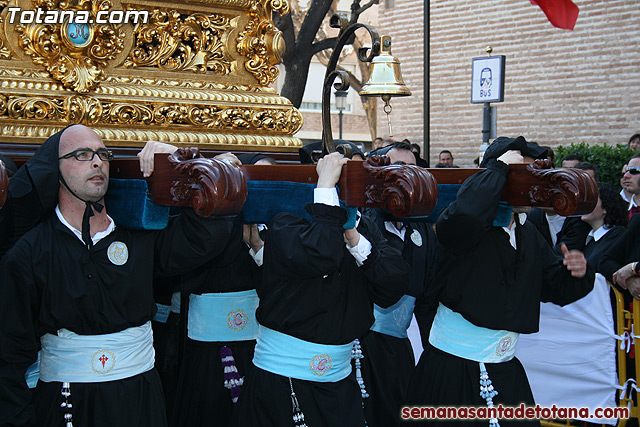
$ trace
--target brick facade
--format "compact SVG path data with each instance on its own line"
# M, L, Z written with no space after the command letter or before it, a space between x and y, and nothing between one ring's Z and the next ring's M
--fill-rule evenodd
M430 140L431 164L437 163L437 154L443 149L451 149L458 165L471 168L481 142L482 104L470 104L471 58L485 56L485 46L492 45L494 55L506 55L505 102L496 104L498 135L514 136L521 135L542 145L563 145L584 141L591 144L611 144L626 143L629 137L640 130L640 4L637 0L573 0L581 10L574 31L561 30L552 26L538 7L525 0L431 0L430 5ZM396 0L391 8L379 7L379 33L392 36L392 53L401 60L403 76L414 96L392 100L392 122L396 139L408 138L413 142L423 143L423 0ZM378 119L378 135L387 136L386 119L381 112Z

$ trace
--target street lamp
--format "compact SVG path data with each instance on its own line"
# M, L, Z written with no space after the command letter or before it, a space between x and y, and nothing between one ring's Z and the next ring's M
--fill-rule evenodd
M349 75L346 71L336 70L337 64L342 50L347 43L352 43L355 31L362 28L367 30L372 40L371 48L360 48L357 53L359 61L371 63L369 81L365 84L360 92L360 96L381 96L385 104L385 111L388 115L390 111L389 99L394 96L406 96L411 94L402 79L398 60L390 55L391 41L389 37L380 37L375 29L367 24L359 23L349 24L347 19L335 13L330 20L330 27L341 29L326 70L322 94L322 155L330 153L335 151L331 126L330 105L332 84L337 91L346 91L350 86ZM334 84L336 77L340 77L340 81Z
M339 112L339 138L343 140L343 112L347 106L347 98L348 92L345 90L338 90L334 93L335 97L335 105Z

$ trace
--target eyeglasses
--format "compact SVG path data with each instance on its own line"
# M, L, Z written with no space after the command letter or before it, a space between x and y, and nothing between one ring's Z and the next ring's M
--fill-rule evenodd
M636 175L640 174L640 167L634 166L627 166L627 170L626 172L630 173L632 175Z
M94 151L88 148L82 148L73 151L63 156L59 157L59 160L64 159L68 159L72 157L79 161L92 161L95 155L97 154L101 161L109 161L113 160L113 153L105 148L102 148Z

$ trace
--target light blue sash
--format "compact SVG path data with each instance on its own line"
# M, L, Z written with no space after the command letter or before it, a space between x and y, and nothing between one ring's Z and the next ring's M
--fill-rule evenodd
M28 388L32 389L36 387L39 377L40 360L41 356L41 351L38 351L37 356L37 361L30 365L25 374L25 378Z
M157 310L157 311L152 320L161 323L166 323L168 319L168 317L171 311L171 306L169 305L165 305L157 303L156 302Z
M460 314L451 310L440 303L432 325L429 341L433 346L443 351L456 356L477 362L492 363L500 363L508 361L514 357L516 344L519 338L519 333L502 330L494 330L477 326L468 321Z
M405 294L396 304L384 309L374 303L374 311L375 321L370 330L399 338L408 338L407 329L409 328L414 310L416 298Z
M259 299L255 290L225 293L211 293L199 295L193 294L189 295L188 326L188 337L196 341L213 342L243 341L256 339L258 331L258 323L255 317L255 312L259 304Z
M317 382L337 382L347 377L351 372L351 355L352 343L341 345L326 345L309 342L260 326L253 361L254 365L262 369L282 376Z
M75 382L80 383L113 381L131 377L151 370L154 366L154 357L153 338L150 320L141 326L132 327L116 333L97 335L79 335L65 329L59 330L57 335L47 334L41 337L42 350L40 368L40 380L46 382Z

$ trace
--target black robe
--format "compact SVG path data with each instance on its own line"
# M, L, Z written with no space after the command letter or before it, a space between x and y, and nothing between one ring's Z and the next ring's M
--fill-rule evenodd
M583 251L584 249L587 236L591 230L590 225L582 221L580 217L566 217L561 229L556 235L556 245L553 244L548 222L544 211L533 207L527 216L527 220L534 224L545 240L549 245L553 247L558 255L562 256L560 247L563 242L569 250L575 249Z
M310 222L296 215L282 214L275 217L269 227L265 241L263 272L263 281L257 291L261 301L256 315L260 324L274 330L311 342L334 345L348 344L365 333L374 322L372 302L384 307L392 306L407 290L409 268L399 252L390 247L376 226L363 216L357 230L372 243L372 251L362 266L358 267L354 258L345 247L343 225L347 219L343 208L311 203L307 208L312 218ZM365 426L360 391L353 372L347 378L336 382L314 382L293 379L293 386L308 426L316 427L350 427ZM282 427L293 426L290 384L287 378L255 367L245 382L232 425L240 427Z
M400 411L408 385L415 368L414 354L409 338L400 338L369 330L360 340L364 357L361 362L363 380L369 397L363 399L366 420L369 427L391 427L398 424ZM430 224L406 222L404 240L387 230L379 209L364 210L364 215L370 216L376 223L391 246L402 252L403 258L410 264L410 285L406 294L416 298L415 314L419 322L421 336L428 336L435 310L421 302L426 298L426 290L431 282L436 263L438 245L436 236ZM420 235L420 245L416 244L411 237L415 231Z
M205 342L193 340L187 337L185 342L176 397L175 407L170 424L174 426L211 427L213 419L215 425L221 427L229 425L234 406L229 389L224 387L224 369L222 365L220 351L223 345L231 349L239 375L245 378L253 366L252 361L255 344L255 340L229 342ZM249 247L242 241L242 224L239 217L235 222L232 237L224 253L209 263L183 276L181 280L183 295L188 308L188 294L194 294L236 292L254 289L260 281L259 269L249 252ZM188 316L186 311L183 316L186 323Z
M199 218L190 210L185 209L179 217L171 220L167 228L160 231L136 231L118 227L92 247L91 252L53 213L21 238L4 257L0 271L0 341L0 426L9 423L22 426L34 421L39 426L64 426L59 382L39 382L35 392L35 412L31 392L23 379L27 367L35 362L41 336L64 328L81 335L107 334L142 325L152 318L156 311L152 288L153 271L163 275L177 274L185 269L194 268L224 250L231 228L229 220ZM80 426L151 426L166 425L162 388L157 372L153 370L123 380L97 383L71 383L72 422ZM107 249L114 240L125 243L128 249L128 258L125 264L116 267L108 258Z
M612 281L613 274L619 269L629 263L640 261L640 215L634 215L628 225L626 232L613 244L609 248L602 256L598 263L597 270L605 276L607 280Z
M460 189L456 199L440 216L437 222L436 231L442 250L438 269L429 293L435 305L440 302L478 327L532 334L538 330L540 302L552 302L563 305L585 296L593 288L594 270L589 265L584 278L573 278L532 224L527 222L515 225L517 250L511 246L508 234L500 227L493 226L502 189L506 182L508 165L493 159L487 162L487 169L468 178ZM408 405L433 406L463 406L486 407L487 402L479 396L479 363L448 354L429 345L425 349L409 387L407 401ZM515 358L505 363L486 363L487 372L499 394L493 398L494 405L516 406L522 403L533 405L533 398L522 364ZM469 421L468 426L487 426L488 420ZM507 420L499 420L503 427L512 423Z

